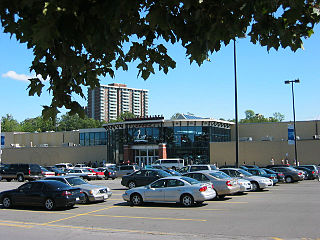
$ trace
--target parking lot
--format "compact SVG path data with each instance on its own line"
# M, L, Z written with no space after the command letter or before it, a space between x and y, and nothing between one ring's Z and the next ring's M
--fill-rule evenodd
M105 185L111 187L113 193L112 197L105 202L93 204L80 204L71 209L65 210L57 210L51 212L36 208L26 208L4 209L0 204L0 239L37 239L41 238L52 239L103 239L107 238L130 239L320 239L320 229L319 225L320 215L319 207L320 197L320 184L317 180L288 184L280 184L267 190L228 197L222 200L214 200L206 202L202 205L189 208L185 208L175 204L168 204L150 203L137 207L133 207L122 200L122 194L126 189L120 185L120 179L110 180L90 181L94 184ZM18 187L22 183L0 181L0 191Z

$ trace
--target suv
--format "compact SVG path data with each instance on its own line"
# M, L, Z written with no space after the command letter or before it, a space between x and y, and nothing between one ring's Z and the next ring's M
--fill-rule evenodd
M0 174L4 180L5 179L8 181L12 181L10 180L16 179L20 182L22 182L26 180L34 180L39 179L43 177L41 169L39 165L37 164L22 164L18 163L20 164L8 164L1 168L0 173Z
M214 165L191 165L183 167L182 168L178 170L181 174L191 172L201 171L208 170L217 170L217 167Z

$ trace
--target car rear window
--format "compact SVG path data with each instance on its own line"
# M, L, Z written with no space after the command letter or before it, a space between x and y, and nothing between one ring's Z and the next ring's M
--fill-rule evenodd
M187 177L183 177L180 179L182 179L192 185L201 183L195 179Z
M221 179L230 179L231 177L225 173L223 172L213 172L209 173L211 176Z
M53 180L49 181L48 180L45 184L48 190L54 191L57 190L61 190L71 188L68 185L59 181Z

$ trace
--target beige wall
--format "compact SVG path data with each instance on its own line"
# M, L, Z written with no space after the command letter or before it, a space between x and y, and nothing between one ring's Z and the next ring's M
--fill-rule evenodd
M261 137L271 136L274 141L288 140L288 124L293 124L293 122L279 122L277 123L257 123L239 124L239 138L246 137L252 137L254 141L261 141ZM316 120L314 121L297 121L296 126L297 136L299 136L301 140L308 140L313 139L313 135L320 135L320 121ZM232 140L235 140L235 125L231 125L231 136Z
M281 164L281 160L285 159L287 152L288 154L289 164L294 164L294 145L288 145L288 141L255 141L251 142L239 142L239 164L246 164L269 165L272 157L275 159L275 164ZM225 165L223 164L231 165L235 165L235 141L231 142L220 142L210 143L210 163L217 163L219 167L219 165ZM302 140L297 142L297 147L298 159L300 164L320 164L320 140Z
M2 158L2 163L37 163L41 165L48 166L63 162L78 163L82 163L91 161L92 163L96 161L99 162L107 161L107 150L106 146L94 146L82 147L79 146L75 147L32 147L20 148L7 148L3 149Z

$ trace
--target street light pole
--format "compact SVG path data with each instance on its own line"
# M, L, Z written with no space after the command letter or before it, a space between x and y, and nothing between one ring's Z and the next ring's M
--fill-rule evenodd
M236 156L235 167L239 168L239 136L238 119L238 109L237 84L237 75L236 52L236 41L237 40L233 39L234 43L234 75L235 93L235 129L236 147Z
M294 88L293 84L296 83L300 83L300 80L298 79L294 80L287 80L286 79L285 84L290 84L291 82L292 97L293 109L294 125L294 138L295 154L295 162L296 166L298 166L298 162L297 149L297 141L295 140L297 140L296 136L297 138L296 131L296 125L295 108L295 103L294 92Z

